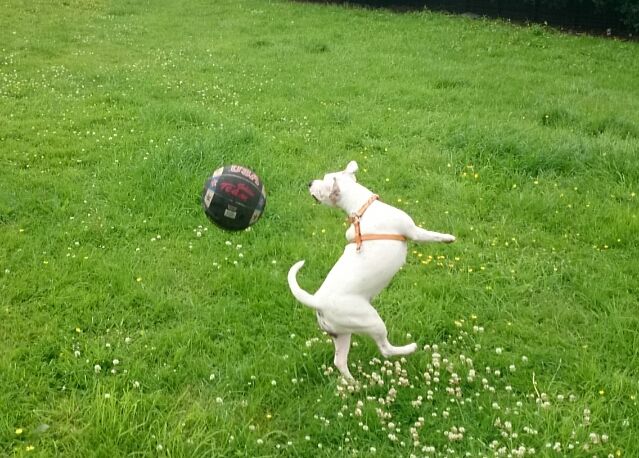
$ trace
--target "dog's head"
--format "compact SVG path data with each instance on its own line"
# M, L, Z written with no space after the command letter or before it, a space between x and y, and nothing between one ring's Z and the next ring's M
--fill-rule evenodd
M350 184L356 183L356 179L355 174L359 168L355 161L351 161L343 171L326 174L322 179L314 180L309 183L309 190L311 195L320 203L333 207L337 206L340 196L340 191Z

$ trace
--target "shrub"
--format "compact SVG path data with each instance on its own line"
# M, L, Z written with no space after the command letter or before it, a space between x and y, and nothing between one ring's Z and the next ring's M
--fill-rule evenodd
M519 20L528 20L534 22L541 22L546 21L552 25L583 29L598 30L610 29L614 34L625 33L639 33L639 0L346 0L338 3L346 3L376 7L386 7L415 9L424 7L455 12L470 12Z

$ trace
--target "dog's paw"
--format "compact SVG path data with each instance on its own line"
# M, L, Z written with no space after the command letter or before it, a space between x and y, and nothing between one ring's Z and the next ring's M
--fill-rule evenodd
M413 343L406 346L407 352L406 354L410 354L416 351L418 347L416 343Z
M339 379L339 384L346 387L349 386L354 388L359 386L359 382L351 375L350 376L346 376L342 375Z
M456 241L456 237L452 235L448 234L447 234L442 238L442 242L445 243L452 243Z

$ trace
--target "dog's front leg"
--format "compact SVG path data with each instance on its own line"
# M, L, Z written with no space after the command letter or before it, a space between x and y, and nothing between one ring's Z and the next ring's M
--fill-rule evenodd
M431 242L452 243L457 239L453 235L440 233L426 230L421 228L417 226L413 226L407 235L408 238L416 242Z
M334 363L337 368L345 379L349 382L354 382L354 379L349 370L348 365L348 357L351 341L351 334L341 334L333 338L335 349Z

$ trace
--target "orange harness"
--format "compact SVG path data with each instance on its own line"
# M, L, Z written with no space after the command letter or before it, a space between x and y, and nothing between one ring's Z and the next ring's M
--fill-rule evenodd
M370 198L359 210L348 218L349 223L353 224L355 231L355 240L349 243L356 243L356 250L359 252L364 241L375 240L388 240L407 241L406 237L396 234L371 234L363 235L361 234L360 221L365 212L373 202L379 198L378 195L373 194Z

